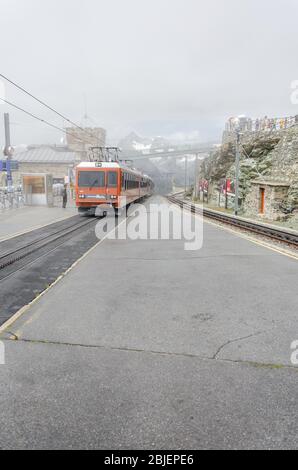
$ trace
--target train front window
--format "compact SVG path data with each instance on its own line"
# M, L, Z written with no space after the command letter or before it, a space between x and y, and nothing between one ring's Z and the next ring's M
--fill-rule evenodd
M108 171L108 187L117 187L118 177L118 176L117 172L110 171L109 173Z
M80 187L91 188L99 188L105 187L105 172L103 171L81 171L79 174L78 186Z

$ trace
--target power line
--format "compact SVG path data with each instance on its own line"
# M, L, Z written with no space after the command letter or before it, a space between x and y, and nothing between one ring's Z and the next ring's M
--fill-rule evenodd
M24 88L8 78L4 75L0 73L0 77L2 78L29 96L33 99L47 108L69 123L85 133L94 139L96 137L93 135L88 133L88 131L82 127L78 125L68 118L50 106L40 99L35 96Z
M44 119L39 117L28 111L9 101L5 99L0 97L0 100L9 105L31 117L53 128L62 132L67 135L69 135L75 138L75 139L84 143L86 143L86 142L74 134L71 133L60 127L55 125Z

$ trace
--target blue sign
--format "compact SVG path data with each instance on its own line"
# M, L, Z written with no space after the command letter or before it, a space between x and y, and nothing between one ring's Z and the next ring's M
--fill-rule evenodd
M0 171L10 172L13 171L17 171L19 168L19 162L14 160L0 160Z

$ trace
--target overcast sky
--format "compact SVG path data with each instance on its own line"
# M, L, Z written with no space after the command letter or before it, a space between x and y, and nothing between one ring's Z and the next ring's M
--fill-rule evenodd
M107 128L110 139L116 140L132 130L144 135L198 135L202 141L219 138L226 118L233 115L246 114L254 117L266 115L275 116L298 114L298 105L290 104L291 82L298 79L298 37L297 30L298 0L130 0L0 0L0 71L77 122L82 120L86 100L88 113L96 123ZM9 108L12 124L12 139L14 144L58 142L62 135ZM6 89L6 98L61 126L62 121L8 85ZM0 124L0 145L3 146L3 130ZM0 104L0 111L9 109Z

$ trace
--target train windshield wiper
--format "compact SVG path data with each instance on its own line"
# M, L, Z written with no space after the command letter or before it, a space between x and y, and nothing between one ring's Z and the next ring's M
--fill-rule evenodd
M94 181L89 188L90 189L91 189L95 186L98 181L97 179L95 180Z

